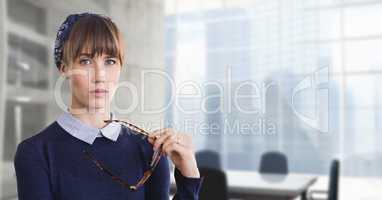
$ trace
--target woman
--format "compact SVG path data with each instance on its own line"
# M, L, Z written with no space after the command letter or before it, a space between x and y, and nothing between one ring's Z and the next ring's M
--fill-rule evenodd
M175 130L168 128L155 131L146 138L141 137L146 132L132 125L126 126L112 119L109 107L118 83L124 57L124 46L120 32L114 23L107 17L96 14L85 13L69 15L58 31L55 46L55 61L60 73L68 79L71 87L71 106L57 120L34 136L19 143L15 159L15 166L19 199L44 200L62 199L75 200L82 199L86 200L125 199L169 199L169 192L170 176L167 156L175 165L175 177L177 188L176 199L197 199L202 180L197 167L192 146L191 138L185 134L176 134Z

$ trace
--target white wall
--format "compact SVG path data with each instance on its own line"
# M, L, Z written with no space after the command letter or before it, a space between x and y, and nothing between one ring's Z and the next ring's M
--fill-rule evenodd
M0 140L1 144L3 142L4 134L4 121L6 120L2 120L5 116L5 101L2 99L5 99L5 94L6 72L6 58L5 54L6 50L6 43L5 24L5 20L6 12L1 12L0 13L0 120ZM0 196L2 196L2 191L3 173L3 165L1 162L0 167ZM4 11L6 6L6 1L0 1L0 11ZM4 155L3 154L3 148L0 148L0 156Z
M130 0L125 1L114 1L110 6L111 13L110 14L112 18L116 23L124 34L125 42L127 46L126 51L126 55L127 65L125 65L121 76L121 82L126 81L132 83L139 91L139 95L138 102L148 108L160 108L165 102L165 92L164 79L158 78L147 81L143 88L142 80L140 77L142 72L149 69L161 70L164 69L164 2L157 0L142 0L138 1ZM144 114L139 107L129 114L120 114L120 118L126 118L139 124L152 122L157 123L163 120L164 113L150 114ZM127 90L123 90L115 96L117 105L123 104L123 108L127 109L127 107L131 101L132 96L128 94ZM142 88L144 91L144 103L142 97Z

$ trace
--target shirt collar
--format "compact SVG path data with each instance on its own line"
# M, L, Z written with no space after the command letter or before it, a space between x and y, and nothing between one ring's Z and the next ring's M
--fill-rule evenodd
M70 134L78 139L79 139L89 144L93 144L94 140L98 137L105 137L115 142L118 138L119 135L121 131L121 126L120 124L116 122L112 122L100 129L95 127L93 127L81 121L70 113L68 112L64 112L56 120L60 126ZM111 113L111 118L112 120L113 113Z

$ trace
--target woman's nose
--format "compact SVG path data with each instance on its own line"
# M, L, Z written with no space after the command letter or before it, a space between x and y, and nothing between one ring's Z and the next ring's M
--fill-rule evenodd
M94 70L94 82L104 82L106 79L106 71L103 65L98 65L98 63Z

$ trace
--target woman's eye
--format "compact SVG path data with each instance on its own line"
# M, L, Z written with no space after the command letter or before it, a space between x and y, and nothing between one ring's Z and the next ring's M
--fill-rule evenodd
M116 64L116 61L113 59L107 59L106 62L107 65L112 65Z
M89 59L80 59L80 64L82 65L86 65L91 64L91 60Z

